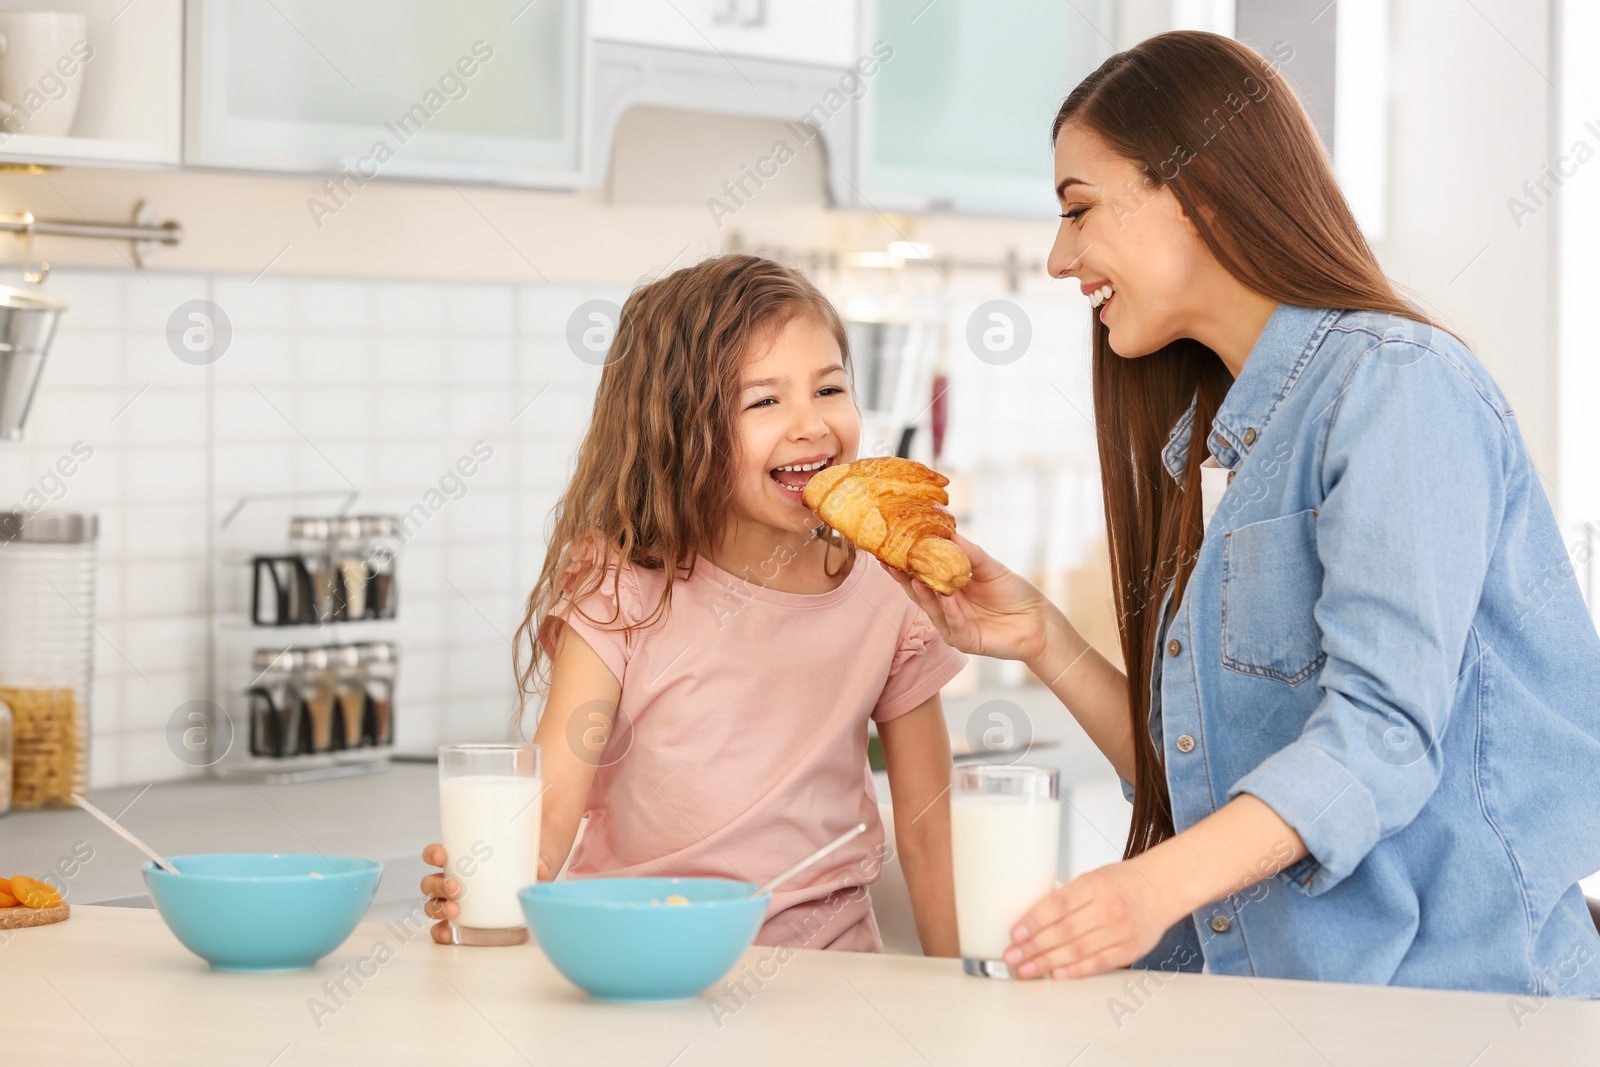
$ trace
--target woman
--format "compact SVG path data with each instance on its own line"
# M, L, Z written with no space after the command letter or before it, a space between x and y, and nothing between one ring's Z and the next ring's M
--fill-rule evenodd
M1022 976L1076 977L1124 966L1565 996L1600 997L1600 940L1576 882L1600 867L1600 649L1543 488L1501 391L1467 348L1394 291L1354 221L1302 105L1259 55L1221 36L1189 32L1163 34L1111 58L1071 93L1054 121L1055 176L1063 220L1048 264L1053 277L1077 279L1096 307L1092 382L1125 675L1107 662L1035 588L972 545L973 582L950 599L901 580L949 643L968 652L1021 660L1055 692L1113 764L1134 806L1125 860L1075 878L1020 919L1006 960Z

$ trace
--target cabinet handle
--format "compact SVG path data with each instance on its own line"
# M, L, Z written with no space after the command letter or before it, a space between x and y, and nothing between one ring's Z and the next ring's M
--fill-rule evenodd
M719 25L738 25L748 28L756 28L765 27L767 20L767 0L754 0L753 5L749 5L749 15L741 18L741 10L747 7L745 0L723 0L712 9L712 21Z

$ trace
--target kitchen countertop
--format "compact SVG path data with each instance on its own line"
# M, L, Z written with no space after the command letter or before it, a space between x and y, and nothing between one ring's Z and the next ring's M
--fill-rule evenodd
M419 899L418 883L427 870L419 857L423 845L439 839L436 765L398 762L384 772L288 785L256 785L233 780L197 778L91 791L90 800L165 855L235 851L315 852L359 856L384 862L384 876L368 918L385 919L399 915ZM53 873L70 903L108 903L149 907L138 853L86 813L69 809L10 813L0 817L0 875ZM992 701L1003 700L1014 706L1005 713L1033 737L1051 744L1027 755L1028 762L1060 768L1063 786L1114 778L1108 764L1074 720L1046 688L1033 686L986 690L945 700L946 716L953 734L981 734L991 720L973 713ZM890 799L884 774L876 775L880 800ZM74 849L81 858L85 842L94 851L89 861L73 863Z
M206 778L91 791L89 799L142 839L164 855L233 851L310 852L377 859L385 863L384 877L369 917L387 918L420 899L418 884L425 870L419 855L424 844L439 839L437 770L434 764L400 763L381 773L285 785L260 785ZM0 874L54 875L69 903L115 903L149 906L141 872L144 857L84 811L69 809L17 812L0 817ZM85 855L84 842L92 851L92 858L75 864L72 858Z
M965 977L956 961L800 950L781 963L770 948L752 948L731 977L744 979L742 994L722 985L687 1002L635 1005L597 1003L565 982L534 945L495 949L439 946L390 925L366 923L312 970L258 974L215 973L179 945L152 910L78 906L64 923L17 932L0 946L0 967L7 978L1 1027L8 1061L60 1065L267 1065L466 1062L482 1067L540 1064L638 1064L650 1067L843 1063L966 1067L994 1064L1241 1065L1406 1063L1407 1067L1591 1063L1600 1044L1600 1003L1526 1000L1519 1019L1507 996L1201 975L1153 976L1124 971L1068 982L1006 982ZM347 994L328 993L348 967Z

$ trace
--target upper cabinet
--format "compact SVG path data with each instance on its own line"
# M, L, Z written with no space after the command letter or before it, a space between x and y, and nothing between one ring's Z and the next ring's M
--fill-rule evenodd
M591 32L597 39L699 52L846 68L857 60L857 0L590 0Z
M185 161L196 165L304 172L347 170L364 180L380 176L464 180L560 187L579 185L583 169L581 133L587 64L581 0L189 0Z
M1067 93L1113 51L1111 1L1010 0L1002 4L966 0L867 0L863 40L885 42L894 52L873 80L865 98L858 151L859 190L867 208L910 211L945 210L970 213L1051 217L1055 212L1049 130L1054 114Z
M46 12L39 0L0 0L0 35L7 41L0 65L0 161L9 163L133 165L177 164L181 157L183 0L53 0Z
M630 109L649 107L781 120L801 139L822 138L830 202L845 208L1048 217L1054 211L1048 126L1061 98L1111 51L1112 0L506 0L57 0L43 13L41 0L0 0L0 33L10 41L0 67L0 162L191 166L328 175L343 188L386 177L571 189L603 183L615 129ZM1232 0L1173 0L1175 6L1228 6Z

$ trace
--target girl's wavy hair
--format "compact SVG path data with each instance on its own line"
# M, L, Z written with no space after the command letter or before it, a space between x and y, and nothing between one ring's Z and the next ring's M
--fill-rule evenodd
M646 618L622 630L650 627L667 611L673 583L692 576L696 560L712 553L729 517L735 473L741 365L796 317L809 317L833 333L848 373L850 364L846 330L834 306L802 273L771 260L747 255L723 255L683 268L634 290L623 305L570 483L554 508L546 556L513 643L519 718L529 698L549 685L550 651L539 638L545 623L564 598L576 606L608 584L616 604L620 569L608 564L624 560L666 574L662 594ZM617 626L618 611L608 619L583 618L598 626Z

